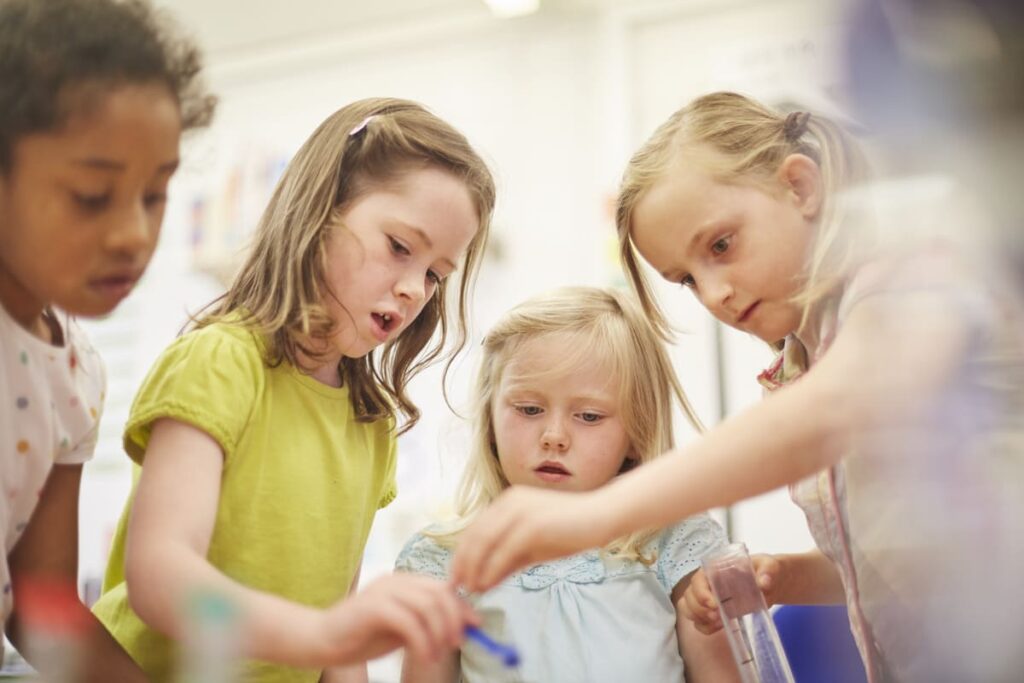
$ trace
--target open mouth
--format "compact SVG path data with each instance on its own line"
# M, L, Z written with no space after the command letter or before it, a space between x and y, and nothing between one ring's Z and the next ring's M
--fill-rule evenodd
M561 481L571 476L571 473L564 467L556 463L545 462L534 470L541 479L547 481Z
M394 314L373 312L371 316L374 324L373 329L375 335L379 340L383 341L400 325L400 318Z

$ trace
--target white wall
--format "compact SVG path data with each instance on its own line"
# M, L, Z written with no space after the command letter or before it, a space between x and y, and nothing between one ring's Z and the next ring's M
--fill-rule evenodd
M175 180L162 246L140 289L109 319L88 325L111 368L112 382L98 460L87 469L82 514L83 574L101 574L107 545L128 488L129 470L118 440L131 397L152 361L193 311L219 291L214 279L197 271L191 240L193 203L206 197L208 213L235 209L236 225L251 226L270 188L268 177L326 115L353 99L374 95L391 95L420 100L463 131L491 163L500 184L492 253L480 278L474 313L475 341L501 312L527 296L561 284L622 284L614 253L615 236L610 207L616 183L629 153L672 111L693 96L712 89L735 88L776 101L793 95L820 100L834 84L829 49L836 21L813 0L680 0L673 2L598 3L586 11L551 13L505 22L472 18L349 41L332 35L213 66L214 86L223 99L214 128L189 141L183 169ZM459 472L465 433L439 396L440 372L435 369L418 378L411 391L425 414L421 424L400 440L399 499L380 515L366 552L365 578L389 570L403 539L441 510ZM754 378L770 359L763 345L728 330L724 335L725 385L718 386L714 332L710 317L687 292L665 285L658 289L678 324L687 331L673 352L681 377L701 415L711 424L718 419L720 395L730 412L756 401L760 393ZM779 492L736 506L733 534L758 551L793 551L811 546L801 515ZM472 352L451 384L458 407L473 365ZM395 659L373 665L380 681L394 678ZM229 195L224 186L233 171L240 195Z

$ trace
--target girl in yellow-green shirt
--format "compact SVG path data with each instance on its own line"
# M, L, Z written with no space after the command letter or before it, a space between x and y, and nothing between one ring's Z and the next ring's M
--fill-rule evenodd
M117 532L97 616L155 682L173 678L178 660L175 643L189 634L183 607L195 590L213 590L239 606L238 633L246 681L303 682L341 680L368 659L403 645L428 658L457 647L466 623L477 620L444 582L406 575L382 577L353 596L362 554L375 512L395 497L395 437L400 417L406 430L420 415L405 393L409 378L443 351L446 334L457 321L459 347L465 340L465 297L485 244L495 189L487 167L461 134L414 102L371 98L341 108L316 130L287 167L259 224L251 253L226 294L211 305L159 358L137 394L123 438L127 452L142 467L139 481ZM458 319L446 308L445 288L460 269Z

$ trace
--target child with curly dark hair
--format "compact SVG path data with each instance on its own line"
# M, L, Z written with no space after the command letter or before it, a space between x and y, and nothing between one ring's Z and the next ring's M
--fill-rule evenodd
M32 605L33 585L61 586L71 596L77 577L78 502L82 465L93 455L105 391L103 364L71 317L109 314L141 278L156 246L166 201L167 186L179 163L179 141L182 131L208 124L216 103L199 82L201 62L197 48L143 2L106 0L0 0L0 393L6 398L0 413L0 524L5 550L0 558L0 606L10 639L21 648L25 642L25 611ZM83 625L85 642L78 680L127 681L145 680L140 670L80 602L73 598L61 622ZM50 677L60 658L46 657L30 662Z

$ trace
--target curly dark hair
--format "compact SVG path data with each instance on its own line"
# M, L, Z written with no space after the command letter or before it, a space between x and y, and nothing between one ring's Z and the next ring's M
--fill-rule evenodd
M210 122L217 102L199 78L202 64L201 53L193 41L181 35L171 20L144 0L0 0L0 172L9 170L13 143L25 134L54 129L62 125L70 114L91 103L87 96L112 85L164 83L178 103L184 130L205 126Z

